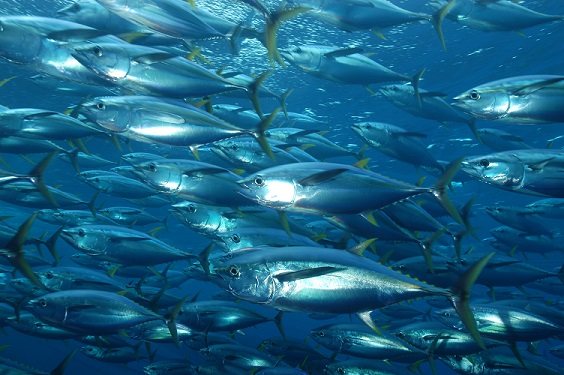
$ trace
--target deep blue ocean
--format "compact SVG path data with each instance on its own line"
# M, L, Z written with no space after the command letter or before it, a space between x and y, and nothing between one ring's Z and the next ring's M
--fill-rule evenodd
M477 85L503 78L525 75L564 75L564 22L554 22L516 32L485 32L464 27L446 18L443 28L447 50L443 49L432 26L427 22L406 24L382 30L385 40L368 31L347 32L325 25L306 16L300 16L282 24L278 36L278 46L283 47L304 44L315 44L339 47L359 47L377 62L393 70L410 76L426 67L420 87L429 91L445 93L447 103L455 96ZM352 151L360 151L363 143L351 129L353 123L361 121L387 122L427 136L423 141L438 160L450 161L460 157L483 155L494 152L478 142L465 124L455 123L444 124L414 116L397 108L380 95L373 95L362 86L339 84L310 76L292 66L271 68L265 49L256 39L241 40L238 55L231 54L227 42L219 40L198 42L202 54L213 64L206 67L214 71L226 67L252 76L274 69L264 85L276 93L294 88L286 103L289 111L310 116L323 122L315 130L326 131L325 137ZM466 237L462 243L462 251L489 249L490 230L500 225L485 213L485 206L510 205L521 207L536 201L538 197L509 192L475 181L455 181L451 199L461 205L476 196L470 219L478 238ZM36 86L29 78L36 73L0 58L0 80L16 76L0 88L0 104L10 108L37 108L62 112L81 101L81 96L65 95ZM0 335L0 346L7 345L0 355L49 373L66 354L83 345L72 340L64 341L48 340L27 336L6 326ZM545 148L550 140L554 140L552 148L564 148L564 124L523 125L477 120L476 128L496 128L518 136L533 148ZM88 201L96 191L79 180L70 164L56 159L46 171L46 183ZM101 363L78 352L69 364L66 374L139 374L149 362L145 359L125 365ZM366 152L371 170L413 184L426 175L424 171L368 148ZM71 0L0 0L0 16L23 15L56 17L56 10L71 4ZM213 13L261 29L264 23L262 17L244 4L234 0L196 1L200 7ZM191 231L171 216L167 220L168 227L158 232L159 239L179 248L198 253L210 242L206 238ZM312 328L335 322L359 322L356 317L342 316L328 320L315 320L304 314L286 313L282 320L288 337L307 341L313 348L318 344L307 338ZM266 323L234 334L234 338L243 345L256 348L264 339L281 336L273 323ZM154 361L185 359L196 364L205 362L200 354L182 345L178 348L171 344L152 344L152 350L159 348ZM544 253L539 248L537 253L514 255L546 270L555 271L564 264L563 252ZM221 290L214 284L191 280L169 293L182 297L200 292L199 300L209 299ZM4 223L16 227L36 210L0 201L0 216L10 216ZM86 144L90 153L118 163L121 153L110 141L94 139ZM564 0L526 0L520 4L541 13L564 15ZM33 168L27 159L0 151L5 167L22 174ZM548 352L548 348L562 343L555 337L539 345L538 356L561 366L564 362ZM393 0L394 4L415 12L431 13L425 0ZM77 251L60 239L57 243L62 265L74 266L69 257ZM59 228L36 220L31 233L39 237L46 233L48 237ZM132 204L121 199L102 194L96 203L105 207ZM233 104L251 108L249 100L216 96L212 104ZM527 292L561 304L561 287L552 295L524 286ZM133 151L156 152L150 145L133 142L124 146L123 153ZM473 299L487 299L488 289L477 284L473 290ZM450 239L443 237L437 244L444 251L454 254ZM169 206L146 209L156 217L166 217ZM261 99L264 111L269 112L278 106L277 100ZM159 147L161 155L190 154L184 150L169 150ZM277 311L259 306L252 306L265 315L274 316ZM438 361L437 370L439 374L455 373ZM428 305L423 301L414 301L412 306L426 312ZM330 160L352 165L356 159L343 157ZM431 374L429 363L421 365L422 374ZM564 233L564 222L554 221L555 228ZM280 1L268 1L268 8L275 9ZM38 161L43 155L29 154L29 160ZM519 348L526 352L526 343L518 343ZM330 356L331 352L319 347L320 352ZM158 225L142 227L145 232ZM375 93L379 85L375 84L370 86ZM517 294L518 288L505 288ZM344 360L347 356L339 355L337 359ZM433 177L423 183L428 186ZM394 363L398 368L406 364Z

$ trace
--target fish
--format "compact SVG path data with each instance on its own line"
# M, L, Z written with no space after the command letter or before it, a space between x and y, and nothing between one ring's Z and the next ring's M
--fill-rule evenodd
M552 75L531 75L529 76L517 76L490 82L477 86L454 97L453 106L468 114L478 118L505 123L511 123L528 125L558 123L564 122L564 76Z
M513 150L473 157L463 161L460 169L474 179L501 189L507 190L522 194L559 198L564 198L563 173L564 152L560 150L540 149L526 149L524 150Z
M144 198L158 194L158 192L135 179L129 178L113 172L102 170L89 170L78 173L77 176L80 180L91 186L100 192L113 196L134 199L139 199Z
M435 1L435 7L448 6L449 8L445 13L445 17L469 28L490 32L503 31L511 31L520 33L523 29L540 25L551 22L564 20L564 16L543 14L527 8L515 2L507 0L451 0L447 2L446 0Z
M368 326L374 330L379 331L369 316L372 311L379 308L415 298L427 296L445 296L455 306L475 340L483 347L477 334L472 315L468 311L467 291L462 294L460 288L467 288L471 285L465 280L472 280L494 254L488 255L475 264L472 271L465 274L455 288L451 290L433 287L410 278L368 259L352 253L334 249L293 246L282 248L251 248L232 252L227 256L210 259L209 271L211 280L233 295L247 301L285 311L338 314L355 314Z
M70 290L65 291L49 293L27 302L26 309L38 318L55 326L79 333L86 334L111 334L144 322L155 320L165 320L165 318L141 306L127 298L114 293L94 290Z
M311 331L311 337L324 347L332 351L359 358L380 359L386 359L404 362L404 361L413 362L423 358L427 358L426 354L409 345L393 336L388 333L379 335L363 325L346 323L337 323L316 328Z
M141 27L149 29L154 32L180 39L195 40L224 37L224 35L219 32L203 20L194 12L192 7L186 2L178 0L148 0L142 3L130 4L124 0L96 0L98 3L111 12Z
M224 168L211 164L184 159L167 159L165 160L156 160L135 164L133 172L140 180L156 190L166 194L170 194L199 203L217 206L253 206L252 201L238 193L240 187L237 183L239 176Z
M102 129L90 126L72 117L55 112L32 108L17 108L0 111L0 131L9 136L47 140L65 140L85 137L102 133Z
M458 123L464 123L468 125L474 135L476 134L475 123L475 119L458 112L455 108L441 98L446 95L442 93L432 92L419 88L419 96L411 85L387 85L379 88L379 93L396 106L405 111L415 116L437 121L442 124L451 122Z
M155 48L125 43L72 43L72 55L81 65L104 81L140 95L164 96L170 98L190 98L211 95L233 90L250 90L245 86L235 85L213 72L187 59Z
M239 193L254 201L258 204L278 210L309 214L327 215L350 214L368 214L373 211L409 197L425 193L431 193L459 223L464 223L446 195L445 186L457 168L457 161L449 167L443 178L439 180L433 188L423 188L386 177L375 172L344 164L321 162L303 162L283 165L266 169L255 173L238 181L242 188Z
M203 145L222 140L247 135L252 136L265 151L268 155L272 155L265 137L264 133L272 121L272 117L260 122L256 129L250 130L239 128L224 121L194 106L182 102L145 96L116 96L112 97L99 97L82 104L78 112L110 133L120 135L132 140L148 143L157 143L175 146L189 146L197 156L197 148Z
M62 80L107 87L112 85L87 69L72 56L73 51L69 47L68 43L72 41L79 41L92 40L119 43L125 43L120 39L103 31L72 22L45 17L31 16L2 16L0 20L3 30L0 36L0 56L6 60L25 67L35 73L44 74Z
M480 141L486 146L494 151L503 151L524 149L528 149L533 148L525 142L522 138L518 136L504 131L499 129L493 128L481 128L477 130Z
M370 84L394 81L405 82L411 82L415 90L417 96L418 94L418 83L424 69L412 77L395 72L390 69L383 66L366 56L362 54L363 50L359 47L337 48L329 46L313 45L300 45L293 47L280 49L281 56L301 71L316 77L338 83L345 84L360 84L368 88Z
M195 255L179 250L147 234L132 229L115 226L99 225L84 225L76 227L63 229L60 235L67 243L85 253L96 258L100 261L105 260L126 265L138 265L147 266L160 264L183 259L195 259Z
M513 342L522 341L532 341L541 340L563 331L564 328L542 317L517 308L489 303L491 304L473 304L470 308L477 322L477 328L481 335L497 340ZM462 328L452 309L444 309L435 312L436 318L444 324L458 330Z
M306 14L326 24L349 32L361 30L373 30L380 33L382 29L409 23L425 21L434 21L433 17L427 14L412 12L399 7L388 1L383 0L290 0L290 3L304 7L308 7L312 10ZM433 22L442 43L442 31L440 22Z
M435 169L440 172L444 172L444 167L440 164L420 139L428 137L424 134L415 132L411 132L401 127L385 123L373 122L354 123L351 127L354 132L362 139L377 150L387 155L416 166L426 166Z

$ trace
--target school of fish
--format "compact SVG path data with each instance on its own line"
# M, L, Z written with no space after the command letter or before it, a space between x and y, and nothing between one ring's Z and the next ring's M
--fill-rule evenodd
M43 106L28 105L25 97L0 102L0 326L11 336L3 336L0 374L110 373L267 375L456 373L469 375L564 374L564 246L564 71L559 70L513 75L502 67L492 80L480 80L478 73L464 78L474 84L449 94L426 88L435 86L425 74L437 67L420 65L414 57L409 72L397 70L364 45L365 39L394 38L422 27L438 62L456 44L449 31L522 38L527 31L542 37L542 27L564 27L564 14L545 14L524 2L505 0L423 0L419 2L392 0L243 0L221 1L169 0L52 0L43 14L14 12L0 3L0 91L11 93L22 82L46 96ZM338 136L331 135L337 121L321 113L343 103L323 102L305 82L319 83L319 96L327 89L346 96L349 88L358 87L368 105L365 113L346 115ZM445 128L462 124L464 138L450 150L424 128L380 121L376 102L414 122L431 120ZM65 348L51 369L34 370L37 346L20 344L36 338ZM241 58L241 51L250 49L262 68ZM354 43L326 42L336 35L347 35ZM507 129L534 129L526 139ZM298 96L308 110L295 112ZM550 259L550 267L539 266L538 259ZM548 140L539 129L551 129Z

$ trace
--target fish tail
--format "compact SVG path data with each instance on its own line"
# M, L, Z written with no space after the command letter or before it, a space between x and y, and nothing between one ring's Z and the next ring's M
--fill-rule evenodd
M494 256L495 252L492 252L479 260L475 263L467 270L463 274L454 286L450 290L452 294L450 298L452 304L460 318L472 337L481 348L485 350L486 349L483 341L479 333L475 319L469 305L469 298L472 287L482 271L492 257Z
M562 284L564 284L564 265L562 265L562 266L556 276L557 276Z
M282 325L282 318L284 311L279 311L273 319L273 320L277 327L283 338L286 339L286 337L284 329Z
M263 118L263 115L259 99L259 91L262 84L271 73L271 70L268 70L255 79L248 87L248 93L256 112L261 119Z
M52 375L63 375L64 372L70 361L79 349L78 348L74 350L61 361L49 374Z
M50 191L43 181L44 173L46 169L50 163L53 159L59 152L58 150L52 152L39 162L29 173L30 179L33 184L39 191L50 203L56 207L58 207L57 203L54 199Z
M73 150L67 153L73 167L77 174L80 173L80 170L78 162L78 154L79 150L77 149L73 149Z
M449 198L446 192L448 186L458 170L464 158L460 158L451 162L445 169L444 173L432 189L433 194L437 200L448 213L461 225L465 225L465 223Z
M200 264L206 275L210 276L210 267L209 256L211 252L211 251L215 245L216 244L212 241L204 250L202 250L200 254L198 254L197 258Z
M425 259L428 270L434 275L434 269L432 259L432 244L444 234L444 230L440 229L429 237L419 242L423 255Z
M20 271L25 276L35 285L45 290L45 287L38 277L36 276L31 267L25 258L23 252L23 245L31 227L35 219L38 215L38 212L34 212L25 222L21 224L16 233L1 251L1 254L7 257L16 269Z
M476 118L470 118L467 123L471 131L475 137L478 141L478 142L483 143L483 142L481 139L480 135L477 130L475 125L476 123Z
M447 51L442 28L442 22L446 16L454 6L457 0L450 0L447 4L432 15L431 21L436 32L439 38L441 44L444 50Z
M269 15L265 14L266 27L265 32L265 45L267 49L269 60L272 66L276 62L280 64L283 67L287 67L281 56L277 48L277 33L281 23L297 16L312 9L305 7L297 7L287 10L286 11L284 4L277 10Z
M63 226L57 230L45 243L45 245L53 257L55 261L55 265L58 265L60 261L57 250L55 244L60 235L60 234L65 227Z
M178 332L176 324L176 320L179 313L181 309L184 305L187 300L188 300L189 296L186 296L168 313L165 316L166 322L173 340L174 344L179 348Z
M100 191L97 191L91 199L87 204L88 207L94 218L98 217L97 216L97 210L95 206L95 202L99 195L100 195Z
M237 24L226 36L227 40L228 41L231 52L234 55L238 55L239 51L239 48L237 44L237 40L241 35L243 29L241 24Z
M420 108L422 107L422 103L420 94L419 89L419 82L422 76L426 70L426 66L417 73L411 78L411 83L414 89L414 92L418 102Z
M274 155L266 138L266 131L270 126L280 111L282 109L277 108L265 119L262 120L261 123L256 131L252 133L253 136L268 156L273 160L275 160Z
M286 118L289 118L286 106L286 102L287 98L294 90L295 89L289 89L285 91L279 98L280 105L284 113Z

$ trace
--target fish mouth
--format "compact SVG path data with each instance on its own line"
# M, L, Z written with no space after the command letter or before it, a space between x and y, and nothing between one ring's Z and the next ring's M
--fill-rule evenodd
M468 174L472 176L477 176L480 174L478 170L471 164L467 161L463 161L460 166L459 170Z

